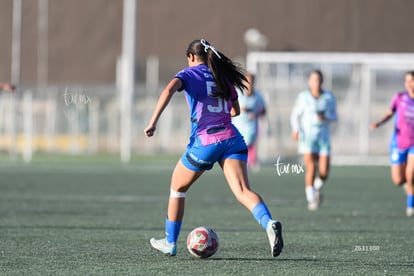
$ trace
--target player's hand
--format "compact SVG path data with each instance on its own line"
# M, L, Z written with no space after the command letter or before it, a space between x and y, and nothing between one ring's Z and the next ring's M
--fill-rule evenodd
M156 129L156 126L154 125L148 125L144 130L145 135L148 137L149 137L153 136Z
M8 90L14 92L15 92L16 86L12 84L7 83L2 85L1 84L0 91L1 89L4 90Z
M292 138L294 141L298 141L299 137L299 132L297 131L293 132L292 133Z
M16 89L16 86L12 84L9 84L7 88L7 89L12 91L13 93Z
M249 112L247 113L249 117L249 118L253 120L257 118L257 116L255 112Z
M325 120L325 111L323 110L317 110L316 113L318 120L319 121L321 122Z
M378 124L376 123L372 123L370 126L370 130L375 130L378 126Z

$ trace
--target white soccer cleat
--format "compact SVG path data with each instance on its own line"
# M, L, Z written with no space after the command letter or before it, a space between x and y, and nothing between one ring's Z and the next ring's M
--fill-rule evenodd
M320 191L316 189L312 186L313 187L306 187L305 191L306 195L306 199L308 203L308 210L313 211L318 209L321 195L320 196Z
M414 215L414 208L413 207L409 207L406 209L406 213L407 217L413 217Z
M313 186L316 190L320 191L324 184L324 181L318 177L317 176L314 180L314 184Z
M324 181L318 177L316 177L314 181L314 186L313 184L314 190L314 202L309 203L308 205L308 209L312 211L317 210L319 207L322 201L322 194L321 190L324 185Z
M279 256L282 251L283 247L284 247L282 235L282 225L280 221L272 220L270 220L267 226L267 234L269 239L271 250L272 256L275 257Z
M309 202L308 205L308 210L310 211L314 211L318 209L319 207L319 203L316 199L315 201Z
M314 194L315 196L315 202L317 209L320 206L323 198L322 193L320 190L315 190Z
M150 241L152 247L158 250L164 254L168 256L175 256L177 251L177 248L176 243L170 243L164 238L165 239L160 239L158 240L154 238L153 237Z

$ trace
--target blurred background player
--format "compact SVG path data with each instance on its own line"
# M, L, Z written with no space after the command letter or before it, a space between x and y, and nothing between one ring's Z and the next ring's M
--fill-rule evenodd
M186 54L189 67L177 73L161 93L150 122L143 132L149 137L153 136L160 116L169 103L176 91L184 91L191 114L191 128L190 141L185 152L177 163L171 178L169 203L165 227L166 237L162 239L151 239L151 245L156 249L167 255L174 256L177 251L177 240L179 235L184 214L185 197L188 189L206 170L210 170L216 162L220 164L226 179L237 200L247 208L258 222L267 232L271 248L272 256L277 257L283 249L282 226L280 222L272 219L270 212L260 196L250 189L247 173L247 148L242 136L231 122L231 116L236 116L241 112L235 87L243 90L246 79L240 67L236 66L233 62L203 39L195 40L189 44Z
M372 124L371 125L371 131L382 125L395 115L394 122L394 129L390 145L391 173L392 181L398 186L404 186L406 191L407 197L406 214L410 217L414 217L414 71L410 71L405 74L405 91L397 93L393 96L390 106L382 119Z
M336 101L332 92L322 89L323 79L323 74L319 70L315 70L310 73L308 80L308 89L299 93L291 114L291 118L292 136L293 140L298 141L298 152L303 155L305 167L305 192L309 210L316 210L319 206L321 197L320 191L329 174L331 146L330 141L330 123L337 120Z
M247 82L245 82L246 89L242 92L237 88L240 107L240 115L232 118L234 124L243 136L248 148L248 159L247 164L253 171L257 171L260 169L260 165L258 161L256 148L256 144L259 132L259 117L266 115L266 110L263 98L258 91L255 90L254 75L250 73L246 74Z

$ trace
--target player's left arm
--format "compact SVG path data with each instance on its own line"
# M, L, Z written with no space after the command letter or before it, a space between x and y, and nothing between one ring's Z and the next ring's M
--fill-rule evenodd
M327 109L324 115L324 119L331 122L339 120L338 119L336 104L336 100L335 98L331 93L331 96L328 105Z
M258 104L258 108L257 117L262 117L266 115L266 106L263 98L261 94L257 92L255 92L257 97Z
M233 117L238 116L240 113L240 105L238 100L237 98L232 100L232 104L231 113L230 111L231 117Z
M232 85L230 85L231 95L231 108L230 113L231 117L235 117L239 115L240 115L241 109L239 101L239 95L242 95L243 93L241 90Z

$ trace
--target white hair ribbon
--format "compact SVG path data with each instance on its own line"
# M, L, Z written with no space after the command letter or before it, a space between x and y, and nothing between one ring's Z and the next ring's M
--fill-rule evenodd
M214 47L208 44L207 43L205 39L201 39L200 41L201 43L204 47L204 50L207 54L208 49L211 49L220 60L221 58L221 57Z

